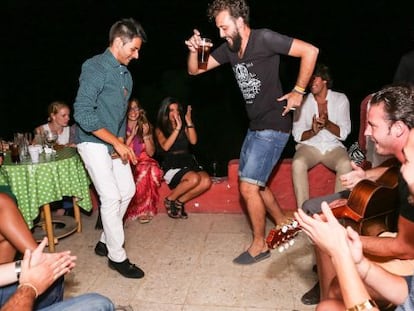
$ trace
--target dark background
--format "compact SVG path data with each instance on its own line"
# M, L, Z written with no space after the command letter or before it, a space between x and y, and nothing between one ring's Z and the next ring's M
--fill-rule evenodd
M192 33L192 28L197 28L217 45L221 43L215 24L207 20L206 11L209 0L161 0L129 1L58 0L32 1L6 0L0 4L2 46L0 96L0 136L9 140L14 132L32 131L35 127L47 121L47 105L54 100L65 100L71 107L76 95L81 65L86 59L104 51L108 44L109 27L117 20L124 17L132 17L141 22L148 36L148 42L142 47L139 61L134 61L129 65L134 81L133 95L139 98L153 123L160 101L166 96L175 96L184 103L193 105L193 116L199 135L199 142L194 150L200 161L210 171L213 160L218 162L218 175L225 174L228 159L237 158L247 126L247 121L241 96L229 66L224 66L201 76L191 77L186 73L187 49L184 42ZM334 80L333 89L344 92L350 100L353 125L353 131L345 143L349 146L357 137L359 126L359 106L362 99L368 94L391 82L401 55L414 47L414 20L408 15L412 10L400 1L367 0L353 1L300 1L250 0L251 15L251 27L256 28L265 27L312 43L320 49L319 61L330 67ZM285 90L290 90L295 83L299 63L297 59L283 56L280 74ZM294 145L290 140L283 157L292 157Z

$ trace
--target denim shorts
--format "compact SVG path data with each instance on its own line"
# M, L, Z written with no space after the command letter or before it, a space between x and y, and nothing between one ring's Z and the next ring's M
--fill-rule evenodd
M248 130L241 149L239 164L239 180L258 185L262 187L266 186L267 181L274 167L278 161L288 141L290 135L291 134L273 130L264 130L256 131Z

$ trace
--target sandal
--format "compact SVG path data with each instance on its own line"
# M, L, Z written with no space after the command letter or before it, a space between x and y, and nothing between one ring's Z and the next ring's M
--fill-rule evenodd
M141 224L149 223L151 219L150 218L149 216L145 214L146 215L142 215L138 216L138 219Z
M188 214L185 211L184 203L179 201L180 200L176 200L175 203L175 204L177 208L181 219L186 219L188 218Z
M180 218L180 215L178 213L178 212L175 201L171 200L170 200L167 198L165 198L164 203L165 206L167 211L168 216L175 219Z

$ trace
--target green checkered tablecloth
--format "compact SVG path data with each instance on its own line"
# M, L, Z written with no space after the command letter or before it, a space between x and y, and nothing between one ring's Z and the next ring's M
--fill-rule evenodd
M41 153L40 162L36 164L32 164L30 160L24 161L18 164L11 163L10 154L7 154L4 163L0 169L0 185L10 185L11 188L18 201L18 205L29 227L33 228L33 220L37 218L40 212L39 207L50 202L61 200L63 196L75 196L78 200L78 206L89 212L92 208L92 204L89 191L90 179L75 148L66 147L56 152L56 157L46 158L45 153Z

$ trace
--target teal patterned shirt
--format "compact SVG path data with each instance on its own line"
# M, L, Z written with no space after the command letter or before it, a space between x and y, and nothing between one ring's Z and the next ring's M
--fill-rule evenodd
M113 147L92 134L92 132L100 129L105 128L117 137L124 137L126 129L126 118L128 102L131 92L133 84L131 75L127 67L119 63L112 54L108 48L104 53L95 56L85 61L82 67L82 71L79 80L79 87L76 99L74 105L74 116L77 126L77 143L86 142L102 143L106 145L110 154L113 150Z

